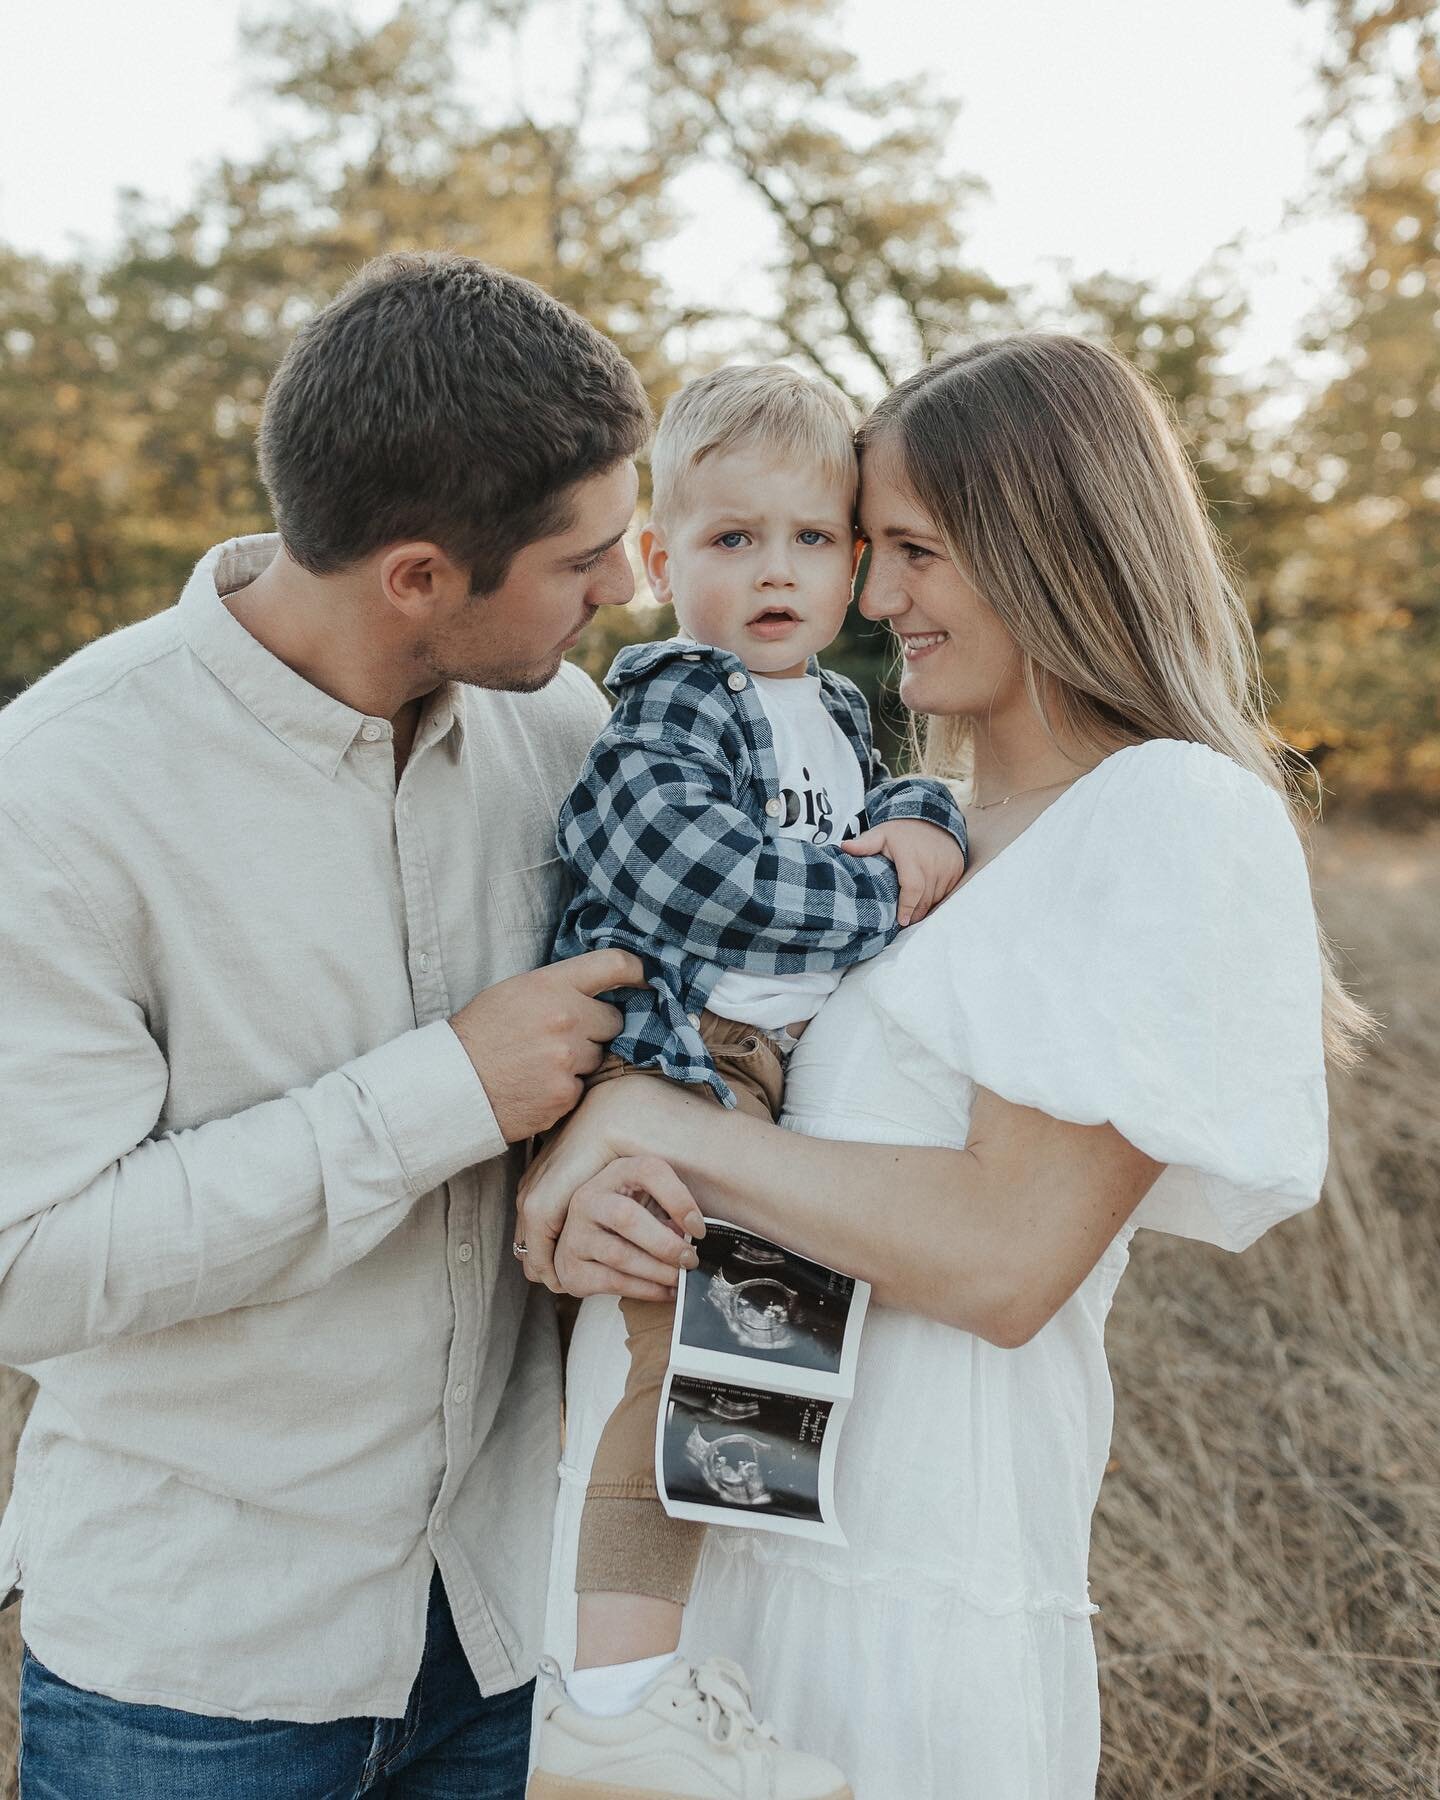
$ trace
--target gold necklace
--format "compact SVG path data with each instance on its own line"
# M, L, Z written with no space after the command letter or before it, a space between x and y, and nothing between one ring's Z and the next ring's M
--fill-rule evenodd
M973 802L971 807L976 811L989 810L1007 805L1015 798L1026 797L1037 792L1044 792L1056 788L1064 788L1072 784L1081 777L1078 776L1024 790L1019 790L1005 796L1001 799L985 803Z

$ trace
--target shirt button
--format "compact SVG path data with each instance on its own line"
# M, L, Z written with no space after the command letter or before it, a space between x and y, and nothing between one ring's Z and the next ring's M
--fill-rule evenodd
M428 953L421 952L418 958L418 965L421 971L425 972L429 970L431 965L431 959Z
M765 811L769 818L779 818L782 812L782 801L777 797L772 797L766 802Z
M385 734L385 727L371 719L364 724L361 734L364 740L371 742L379 741Z
M727 685L732 692L740 693L747 685L747 677L739 671L734 671L727 678Z
M453 1401L457 1404L463 1404L468 1397L468 1386L462 1382L454 1388L452 1394Z
M468 1263L473 1257L473 1246L467 1242L459 1245L456 1252L458 1260L462 1263Z
M688 1021L692 1027L698 1029L701 1022L700 1015L694 1012L689 1012L686 1016Z

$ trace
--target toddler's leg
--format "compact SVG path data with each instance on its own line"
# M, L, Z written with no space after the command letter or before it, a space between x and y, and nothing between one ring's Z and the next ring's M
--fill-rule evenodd
M638 1800L672 1800L681 1792L707 1800L735 1800L739 1751L745 1788L790 1800L852 1800L840 1770L818 1758L783 1748L768 1729L757 1730L743 1673L732 1663L706 1663L696 1670L676 1655L682 1618L703 1537L703 1528L665 1515L654 1485L654 1435L673 1325L673 1302L623 1302L632 1362L624 1396L601 1436L582 1520L578 1570L579 1624L575 1670L566 1682L555 1664L541 1663L547 1683L535 1744L528 1800L617 1800L621 1792ZM784 1069L775 1045L758 1032L703 1014L701 1031L742 1110L769 1119L778 1112Z
M654 1477L654 1446L660 1394L668 1361L674 1314L672 1301L622 1300L631 1366L622 1400L606 1424L595 1457L581 1523L576 1585L580 1600L577 1664L580 1668L665 1654L677 1647L683 1603L688 1597L703 1539L703 1525L669 1518L659 1500Z
M595 1456L581 1523L576 1585L579 1597L576 1668L582 1670L658 1657L674 1651L703 1541L704 1526L668 1517L659 1500L654 1477L656 1427L673 1326L674 1302L622 1300L631 1366L622 1400L606 1424ZM703 1014L701 1032L722 1074L736 1096L737 1110L770 1121L779 1113L784 1071L772 1044L749 1026Z

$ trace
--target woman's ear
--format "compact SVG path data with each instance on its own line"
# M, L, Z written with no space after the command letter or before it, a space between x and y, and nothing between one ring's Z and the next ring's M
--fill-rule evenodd
M662 528L648 523L641 531L639 542L641 555L652 594L657 603L663 605L670 604L673 598L670 585L668 553Z

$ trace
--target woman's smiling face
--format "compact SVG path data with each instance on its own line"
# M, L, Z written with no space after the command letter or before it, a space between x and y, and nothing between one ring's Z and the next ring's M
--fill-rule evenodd
M901 701L915 713L978 717L1006 710L1018 700L1028 708L1019 651L1003 624L952 560L933 521L907 488L896 445L883 437L863 452L859 496L860 529L870 546L870 566L858 607L867 618L887 623L898 639L904 660L899 690Z

